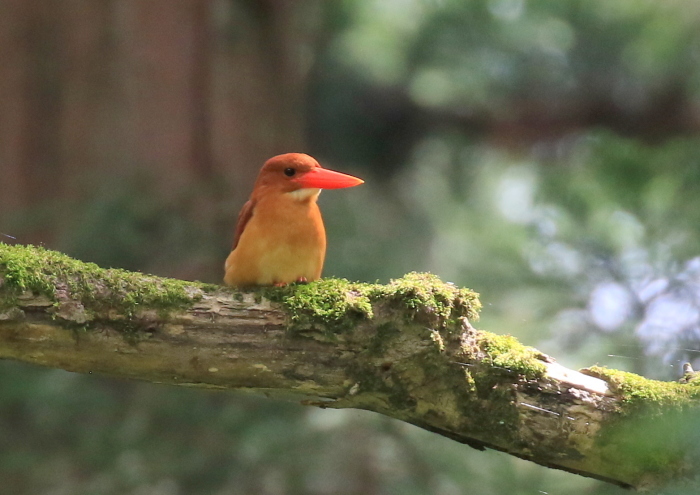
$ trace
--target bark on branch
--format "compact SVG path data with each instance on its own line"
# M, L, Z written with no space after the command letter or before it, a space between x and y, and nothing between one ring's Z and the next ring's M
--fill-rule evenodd
M547 466L629 487L648 488L691 473L693 460L683 442L681 413L695 408L699 395L695 381L686 384L657 382L626 373L597 368L582 373L561 367L552 359L507 337L476 330L470 324L479 309L477 295L424 274L412 274L386 285L355 284L340 280L326 280L306 285L239 292L216 286L166 279L118 270L104 270L40 248L0 245L0 357L83 373L94 372L161 383L221 389L244 389L320 407L366 409L402 420L477 448L493 448Z

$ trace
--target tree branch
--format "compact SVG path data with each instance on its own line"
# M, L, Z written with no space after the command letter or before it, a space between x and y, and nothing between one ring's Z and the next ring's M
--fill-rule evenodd
M161 383L210 388L247 390L321 407L366 409L390 416L478 448L492 448L551 467L629 487L645 488L690 474L687 450L678 414L694 408L699 394L695 381L686 384L656 382L622 372L597 368L582 373L564 368L536 350L521 345L513 338L475 330L470 324L480 307L476 293L441 282L430 274L412 274L386 285L356 284L341 280L327 280L305 285L240 292L217 286L173 280L117 270L105 270L41 248L0 245L0 357L83 373L94 372Z

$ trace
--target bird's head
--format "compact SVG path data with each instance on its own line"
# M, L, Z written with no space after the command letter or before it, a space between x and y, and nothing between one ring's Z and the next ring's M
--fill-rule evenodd
M363 184L363 180L349 175L322 168L315 159L308 155L300 153L289 153L272 157L263 165L256 182L253 194L286 193L292 193L301 199L305 197L317 196L319 189L335 189L351 187Z

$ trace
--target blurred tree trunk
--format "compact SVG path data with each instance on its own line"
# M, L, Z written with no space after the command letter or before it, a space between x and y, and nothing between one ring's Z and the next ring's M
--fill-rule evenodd
M67 0L59 3L46 0L10 0L0 3L0 176L0 221L7 225L20 209L51 205L37 228L23 233L23 241L51 243L52 235L66 224L55 205L69 205L95 196L127 177L154 178L158 193L169 199L200 185L215 184L238 204L242 203L263 160L277 152L304 150L303 96L308 66L313 56L320 2L225 0L148 0ZM217 212L215 195L201 205L209 216Z

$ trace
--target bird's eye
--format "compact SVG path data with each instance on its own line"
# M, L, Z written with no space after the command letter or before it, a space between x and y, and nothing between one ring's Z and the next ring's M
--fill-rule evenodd
M284 170L284 174L289 177L291 177L295 175L296 171L294 168L287 168Z

